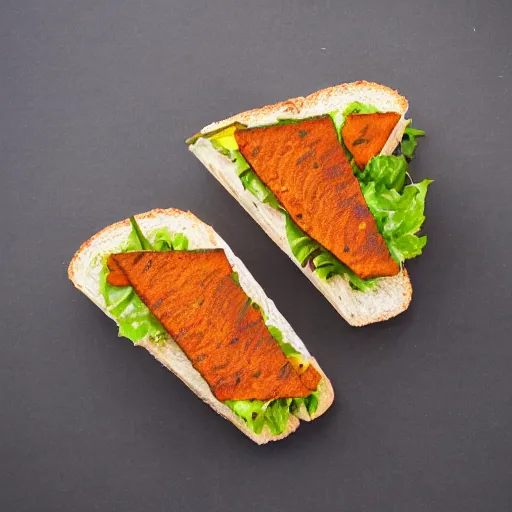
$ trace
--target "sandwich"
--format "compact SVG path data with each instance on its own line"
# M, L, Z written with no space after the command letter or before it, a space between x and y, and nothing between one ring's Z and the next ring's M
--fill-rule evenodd
M331 383L299 338L246 268L216 232L189 212L156 209L109 226L85 242L73 257L68 269L68 275L72 283L117 323L120 335L145 348L180 379L200 398L259 445L284 438L297 429L301 420L309 421L323 414L330 406L334 397Z
M295 263L349 324L359 326L388 319L407 309L412 296L412 286L403 262L421 254L428 238L419 232L425 219L424 211L426 195L431 179L414 183L407 169L423 131L412 127L405 116L408 106L407 99L388 87L368 82L356 82L321 90L311 95L245 112L207 126L187 141L189 148L214 176L235 198L272 239Z

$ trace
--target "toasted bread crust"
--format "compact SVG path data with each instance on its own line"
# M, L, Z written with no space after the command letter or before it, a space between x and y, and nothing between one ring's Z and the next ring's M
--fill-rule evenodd
M342 84L319 90L305 97L298 97L242 112L220 121L212 123L202 129L201 133L205 134L236 122L252 127L268 123L279 118L298 118L313 115L308 112L323 108L323 114L335 109L328 106L335 102L338 97L354 95L362 99L364 103L364 97L385 96L389 111L394 111L404 115L408 108L408 101L395 90L383 85L366 81L358 81L352 83Z

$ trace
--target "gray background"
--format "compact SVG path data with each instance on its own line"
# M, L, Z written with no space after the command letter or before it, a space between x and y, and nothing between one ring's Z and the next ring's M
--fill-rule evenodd
M180 511L503 511L512 509L511 224L512 4L506 0L489 2L437 1L277 2L134 0L105 1L3 0L0 12L1 295L0 402L0 510L5 511L65 510ZM416 179L433 178L425 229L431 238L423 257L409 264L415 296L408 312L389 322L362 329L350 328L187 150L183 140L208 123L239 111L359 78L394 86L409 98L415 124L428 132L411 170ZM268 292L331 377L338 399L327 415L283 442L259 448L205 406L144 351L117 337L114 325L67 281L66 266L81 242L106 225L140 211L170 206L191 210L218 230Z

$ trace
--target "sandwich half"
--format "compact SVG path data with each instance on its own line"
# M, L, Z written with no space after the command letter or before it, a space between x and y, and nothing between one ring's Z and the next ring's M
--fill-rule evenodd
M294 98L280 103L245 112L207 126L187 141L188 147L275 242L295 263L350 325L360 326L388 319L407 309L412 296L412 287L403 261L421 254L427 240L419 231L425 219L424 212L425 199L430 180L414 183L408 172L408 166L422 131L411 127L405 116L408 106L407 99L388 87L368 82L356 82L321 90L307 97Z
M214 230L190 213L174 209L163 210L157 209L109 226L85 242L73 257L68 269L68 275L72 283L118 324L120 336L128 337L136 346L142 346L187 385L194 393L259 445L284 438L297 429L301 420L309 421L323 414L332 404L334 393L330 382L294 331L246 268Z

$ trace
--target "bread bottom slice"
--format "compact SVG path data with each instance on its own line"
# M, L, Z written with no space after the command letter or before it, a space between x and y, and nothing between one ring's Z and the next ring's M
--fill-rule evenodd
M138 344L148 350L152 355L181 380L200 398L209 405L219 414L228 420L256 443L262 444L284 438L296 430L300 424L299 417L307 421L323 414L333 402L334 393L330 382L294 331L243 264L214 230L191 213L173 209L157 209L135 216L144 234L165 226L172 232L181 232L189 238L189 249L212 248L223 248L234 271L238 273L240 284L249 297L261 306L267 315L269 324L278 327L283 333L285 340L293 345L296 350L309 359L322 375L318 409L311 419L304 409L298 411L297 416L290 415L286 431L279 435L273 435L266 425L261 434L256 434L248 427L243 419L238 416L227 406L215 398L207 383L192 365L190 361L170 336L157 344L148 338L141 340ZM107 227L85 242L73 257L68 269L68 275L74 285L99 307L106 314L112 318L107 309L98 284L104 255L118 251L132 230L128 219Z
M244 189L236 171L236 165L228 158L217 151L208 139L201 137L188 148L261 227L266 233L292 260L313 284L327 299L341 316L352 326L361 326L389 319L406 310L412 298L412 286L407 272L404 267L396 276L380 278L373 290L364 292L353 290L347 280L340 276L335 276L326 281L319 278L309 266L302 267L292 254L287 240L284 214L255 198L249 191ZM392 89L375 83L360 81L324 89L305 97L293 98L286 101L241 113L225 120L210 124L201 130L202 135L235 122L239 122L252 127L275 123L280 119L301 119L313 116L324 115L334 110L343 111L350 103L357 101L373 105L381 111L392 111L400 113L401 117L381 151L382 155L390 155L398 145L409 122L404 117L408 107L407 100Z

